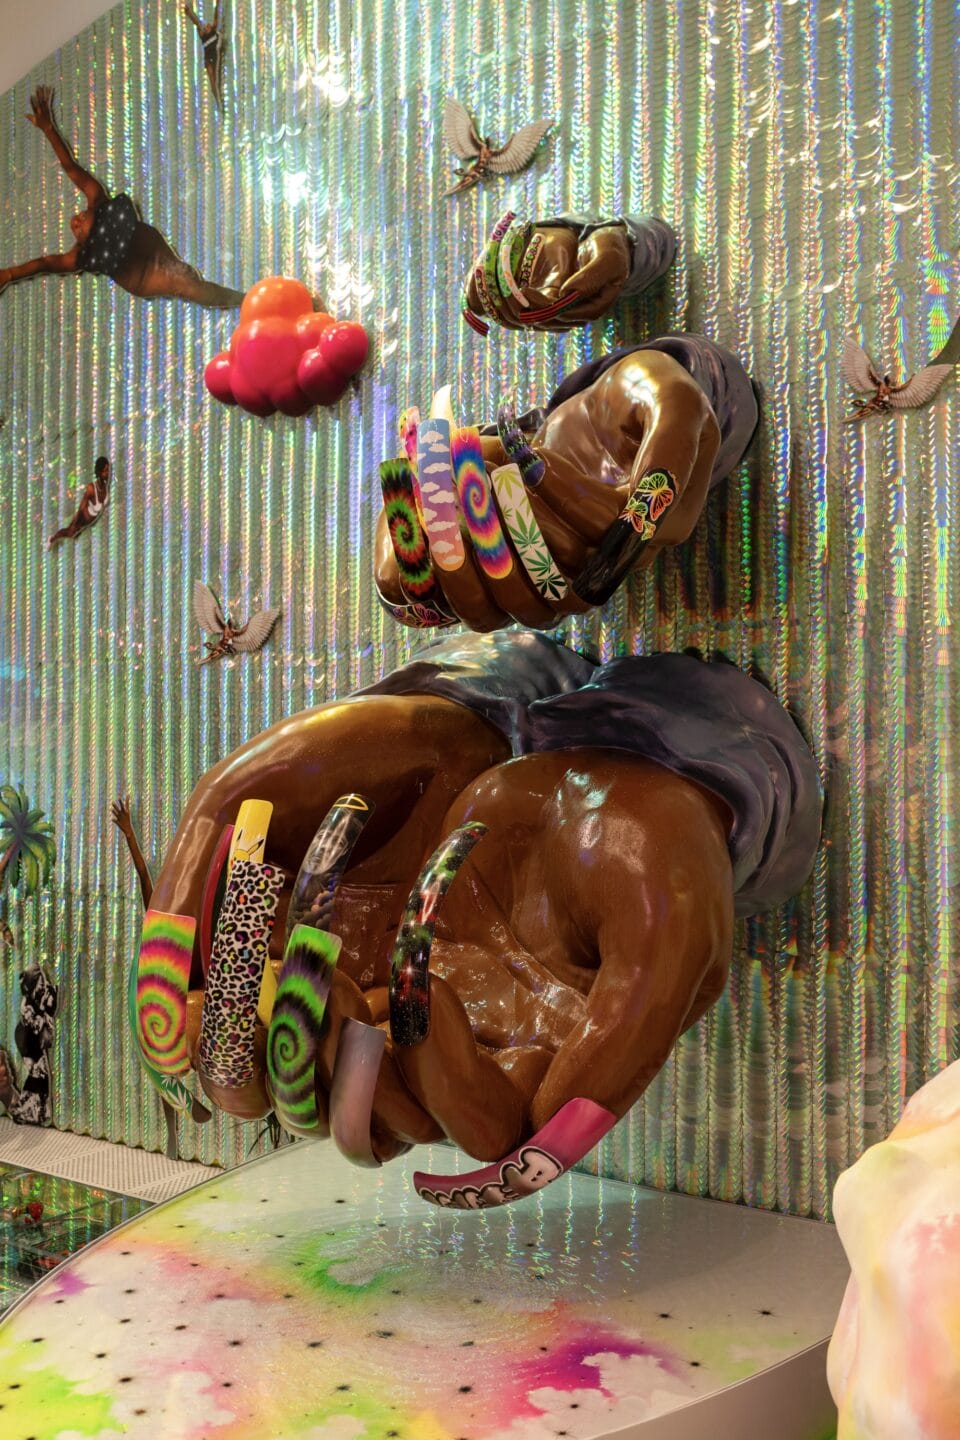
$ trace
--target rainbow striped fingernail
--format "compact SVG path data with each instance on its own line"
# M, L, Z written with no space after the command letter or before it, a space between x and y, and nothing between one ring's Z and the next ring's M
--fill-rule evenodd
M185 1073L191 1067L186 1044L186 1005L196 925L194 918L149 909L145 915L137 967L136 994L136 1036L145 1061L162 1075L169 1076Z

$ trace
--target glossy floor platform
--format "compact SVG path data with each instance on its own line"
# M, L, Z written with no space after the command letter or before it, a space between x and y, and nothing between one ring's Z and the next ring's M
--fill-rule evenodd
M134 1437L141 1440L534 1440L554 1436L590 1440L611 1436L656 1440L820 1440L832 1431L822 1354L845 1284L846 1263L831 1227L581 1176L564 1177L536 1199L482 1213L438 1211L418 1200L408 1181L414 1168L450 1170L451 1150L421 1150L379 1172L354 1170L327 1144L299 1143L223 1175L140 1216L63 1265L0 1322L0 1434L7 1440Z

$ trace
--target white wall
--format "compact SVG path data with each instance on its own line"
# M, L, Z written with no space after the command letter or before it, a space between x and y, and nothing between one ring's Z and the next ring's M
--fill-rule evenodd
M0 0L0 95L8 89L51 53L112 7L116 0Z

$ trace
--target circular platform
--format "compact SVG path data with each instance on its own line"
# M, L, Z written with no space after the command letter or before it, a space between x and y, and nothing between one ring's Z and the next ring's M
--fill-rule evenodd
M328 1144L298 1143L223 1175L135 1219L62 1266L15 1307L0 1326L0 1432L6 1440L122 1440L543 1440L547 1437L679 1440L735 1435L737 1440L822 1440L832 1424L822 1356L848 1273L833 1227L577 1175L565 1177L536 1198L498 1210L453 1213L424 1205L409 1186L413 1169L450 1170L456 1158L449 1148L422 1149L379 1172L357 1171Z

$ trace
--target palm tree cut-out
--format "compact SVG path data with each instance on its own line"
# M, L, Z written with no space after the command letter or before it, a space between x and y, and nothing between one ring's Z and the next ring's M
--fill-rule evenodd
M56 840L51 826L44 818L43 810L31 806L24 791L12 785L5 785L0 788L0 885L9 873L10 883L26 895L34 894L47 880L56 857Z

